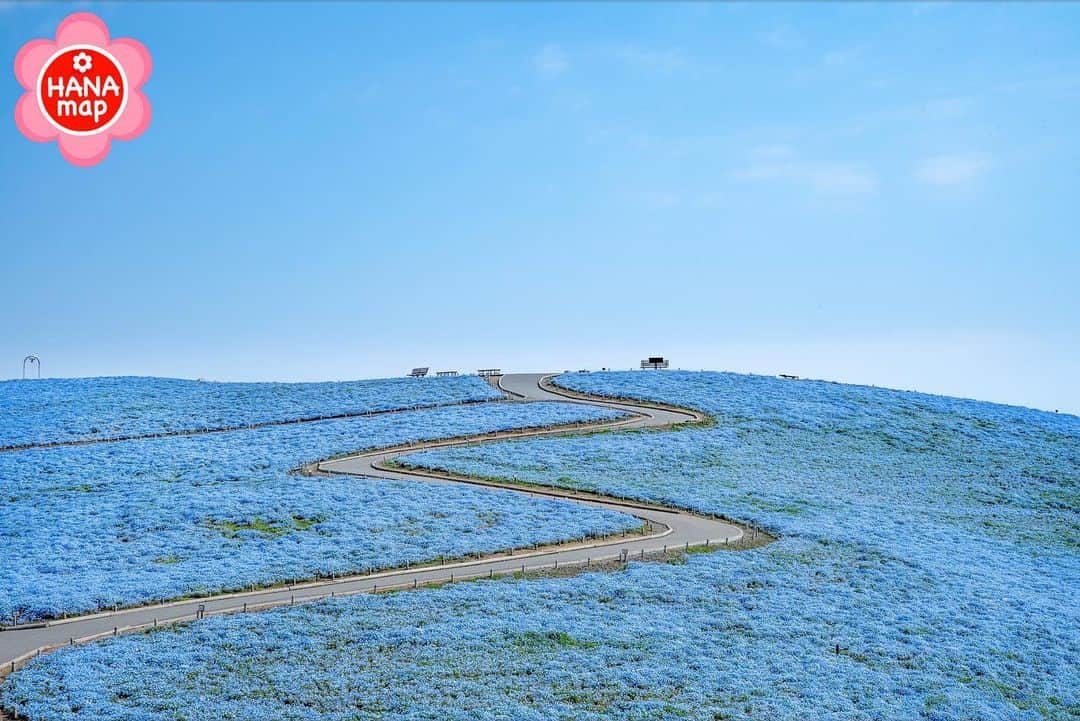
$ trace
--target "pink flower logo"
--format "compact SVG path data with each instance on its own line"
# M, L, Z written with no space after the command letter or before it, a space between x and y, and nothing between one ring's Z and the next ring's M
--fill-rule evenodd
M152 71L151 55L142 43L127 37L111 41L106 24L92 13L74 13L58 24L55 40L36 39L25 44L16 55L14 67L17 80L26 91L16 103L15 119L18 129L33 142L46 142L56 139L62 156L76 166L93 166L108 156L112 139L131 140L141 135L151 121L151 105L140 89Z

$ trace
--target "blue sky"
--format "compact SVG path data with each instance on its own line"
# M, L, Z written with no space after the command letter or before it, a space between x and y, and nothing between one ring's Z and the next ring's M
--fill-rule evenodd
M68 11L90 8L109 24L114 36L134 36L149 46L156 67L145 89L155 110L150 130L90 170L67 166L54 147L25 141L9 120L0 130L0 298L5 314L0 342L0 377L17 376L25 353L40 354L46 375L163 375L228 379L321 379L397 375L410 367L544 369L633 365L644 355L666 354L680 367L801 374L1080 412L1080 244L1077 239L1080 181L1080 4L954 4L404 4L18 4L0 3L0 43L9 62L24 41L51 34ZM10 70L0 82L10 108L20 93Z

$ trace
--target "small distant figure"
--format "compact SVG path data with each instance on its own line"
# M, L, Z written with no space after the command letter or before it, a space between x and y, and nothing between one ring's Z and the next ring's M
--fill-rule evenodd
M23 360L22 378L27 380L27 366L36 371L36 378L41 379L41 364L38 356L32 354L27 356Z

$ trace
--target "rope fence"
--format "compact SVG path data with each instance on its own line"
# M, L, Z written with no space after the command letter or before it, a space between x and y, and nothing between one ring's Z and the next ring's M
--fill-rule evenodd
M294 593L285 598L258 603L244 601L241 605L219 609L208 609L205 604L199 604L193 612L166 619L154 618L148 622L123 626L115 624L112 629L78 637L72 636L66 641L41 646L6 662L0 669L0 680L41 656L60 649L83 645L107 638L149 632L167 626L201 620L209 617L251 613L276 608L289 607L364 594L373 595L395 591L443 586L449 583L458 583L514 576L525 579L547 570L592 569L595 561L616 561L622 565L630 561L627 549L621 549L618 554L564 561L556 559L549 563L529 564L523 561L520 566L501 569L489 568L485 571L471 574L450 573L449 579L437 577L425 580L414 578L409 582L381 585L374 581L370 587L357 586L353 589L334 589L327 593L304 596L298 599ZM722 545L713 539L705 539L700 545L709 548ZM641 560L646 559L646 548L641 548L638 555ZM680 550L688 553L692 544L685 542ZM666 556L670 547L663 544L661 553ZM335 582L342 584L356 582L347 578ZM730 538L723 538L723 545L728 545Z

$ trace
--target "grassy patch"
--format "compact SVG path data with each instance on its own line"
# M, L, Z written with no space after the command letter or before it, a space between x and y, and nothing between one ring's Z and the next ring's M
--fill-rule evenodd
M306 531L326 519L320 516L310 517L294 515L287 522L279 521L268 521L258 518L242 522L212 519L206 522L206 527L217 531L230 538L237 536L241 531L251 531L271 537L278 537L289 533Z
M600 643L579 639L563 631L553 631L544 633L532 631L528 631L519 635L512 640L512 645L520 651L528 653L552 651L562 648L592 649L598 647Z

